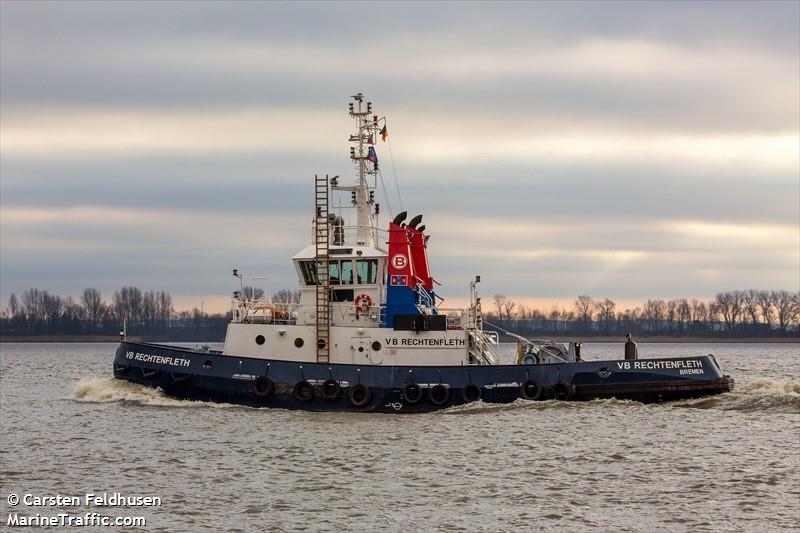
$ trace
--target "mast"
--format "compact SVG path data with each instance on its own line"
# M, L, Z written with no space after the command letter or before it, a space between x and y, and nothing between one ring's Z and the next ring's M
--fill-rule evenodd
M349 141L353 144L350 149L350 157L356 168L355 186L342 186L334 185L333 190L351 191L351 201L357 212L356 227L356 244L377 247L373 218L374 190L375 177L378 172L377 156L370 158L370 150L377 140L379 119L377 115L372 115L372 102L364 102L364 97L361 92L351 97L354 101L349 104L349 113L356 123L356 133L350 135Z

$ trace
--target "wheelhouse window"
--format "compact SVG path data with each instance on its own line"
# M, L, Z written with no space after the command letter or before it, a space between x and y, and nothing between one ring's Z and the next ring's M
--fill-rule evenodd
M303 277L304 281L306 285L317 285L317 273L316 266L314 261L302 261L300 264Z
M340 282L340 263L337 261L329 261L329 279L331 285L338 285Z
M329 260L329 283L333 285L376 284L378 267L377 260L360 260L356 261L355 269L352 259L340 260ZM305 285L318 285L317 271L315 261L300 261L300 267Z
M373 284L377 282L378 260L376 259L361 259L357 261L357 284Z
M353 265L351 260L341 261L341 284L346 285L353 285Z
M353 285L353 265L351 260L343 260L339 261L335 260L329 260L329 280L331 285Z

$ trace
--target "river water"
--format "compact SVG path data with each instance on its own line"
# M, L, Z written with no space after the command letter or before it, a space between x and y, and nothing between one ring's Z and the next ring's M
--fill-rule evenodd
M437 413L414 415L294 412L172 400L140 386L110 379L114 344L4 344L0 348L0 523L5 524L9 513L55 515L61 509L74 514L97 511L104 515L143 515L149 531L513 531L800 531L800 345L792 344L639 344L645 357L714 353L723 369L737 380L736 392L716 397L656 406L610 400L576 403L519 401L509 405L474 404ZM7 495L80 496L88 492L161 497L161 506L121 507L8 506ZM619 357L622 345L586 344L584 358Z

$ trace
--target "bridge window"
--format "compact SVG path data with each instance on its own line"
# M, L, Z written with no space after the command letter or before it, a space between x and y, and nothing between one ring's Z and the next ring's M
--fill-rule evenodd
M352 285L353 283L353 265L351 260L341 261L341 284Z
M329 280L331 285L335 285L339 284L340 280L340 265L338 261L329 261Z
M354 289L338 289L331 291L331 302L350 302L354 301Z
M378 263L377 259L368 259L364 260L357 260L357 284L373 284L377 282Z
M314 261L302 261L300 264L305 284L308 285L317 285L317 275L316 266Z

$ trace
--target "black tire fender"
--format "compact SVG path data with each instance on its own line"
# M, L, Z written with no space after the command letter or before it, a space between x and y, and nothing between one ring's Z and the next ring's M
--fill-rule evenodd
M413 405L418 403L422 399L423 395L423 391L419 385L413 383L409 383L403 388L402 397L405 403Z
M470 403L479 400L481 396L481 388L474 384L467 384L462 390L462 398L465 403Z
M314 388L308 381L304 380L295 384L293 390L293 394L294 398L302 402L307 402L313 399L314 395Z
M567 384L563 383L557 383L553 389L554 399L561 401L570 401L573 397L573 391L571 386Z
M432 387L429 392L430 399L433 404L439 406L445 404L449 400L450 396L450 392L449 388L442 384L437 384Z
M533 401L540 400L542 396L542 387L536 381L532 380L526 380L520 387L520 394L522 398Z
M259 376L254 380L253 385L253 392L258 396L264 398L270 396L274 392L275 388L275 384L269 377L265 376Z
M350 388L349 395L349 400L352 405L357 408L364 407L370 402L372 394L369 388L362 384L356 384Z
M333 379L327 379L321 386L320 392L323 398L327 401L332 402L338 400L341 394L342 388L339 382Z

